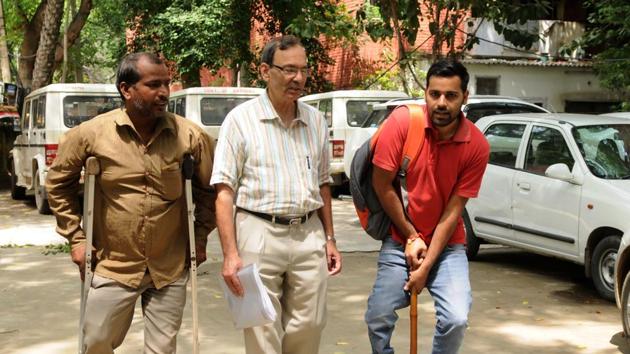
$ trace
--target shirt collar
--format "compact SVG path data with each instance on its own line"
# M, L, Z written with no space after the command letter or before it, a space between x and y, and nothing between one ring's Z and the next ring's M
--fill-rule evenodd
M455 133L448 141L455 142L469 142L471 138L470 127L466 118L462 111L460 113L459 120L459 124ZM432 122L428 110L428 108L425 104L424 109L425 119L426 125L425 129L429 129L433 132L434 136L437 136L437 130L434 126Z
M261 120L272 120L277 119L280 123L280 118L271 101L268 95L267 89L264 93L260 95L261 104L263 109L261 114L259 118ZM308 125L306 118L308 113L301 106L299 102L296 102L297 112L296 120L303 123L303 124Z
M173 119L173 113L168 112L163 116L156 119L158 119L154 135L152 136L157 136L164 130L169 130L174 133L176 132L176 127ZM135 128L132 122L127 113L126 108L121 108L119 113L115 119L115 123L119 126L128 126L135 130Z

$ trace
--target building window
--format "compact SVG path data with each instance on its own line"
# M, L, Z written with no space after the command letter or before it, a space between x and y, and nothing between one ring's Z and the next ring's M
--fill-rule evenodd
M499 77L476 77L476 95L499 95Z

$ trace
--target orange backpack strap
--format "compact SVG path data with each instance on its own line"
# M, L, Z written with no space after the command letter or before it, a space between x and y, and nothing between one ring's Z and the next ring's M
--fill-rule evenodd
M404 145L399 174L401 176L405 176L410 165L417 156L423 145L425 138L425 123L424 110L422 106L414 104L409 104L405 106L408 108L410 115L410 121L406 139Z

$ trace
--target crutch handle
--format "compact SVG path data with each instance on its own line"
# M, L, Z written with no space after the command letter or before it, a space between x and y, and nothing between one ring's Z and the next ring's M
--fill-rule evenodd
M99 162L97 158L93 156L87 158L85 165L85 174L88 175L98 175L100 172L100 166Z
M184 155L182 166L182 172L184 176L184 178L189 180L193 178L192 177L194 172L194 159L191 154L188 153Z

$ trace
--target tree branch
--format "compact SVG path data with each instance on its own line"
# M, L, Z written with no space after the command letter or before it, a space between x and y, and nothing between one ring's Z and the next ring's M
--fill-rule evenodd
M93 6L92 0L81 0L81 4L76 14L67 29L67 34L68 48L72 47L78 38L82 29L87 21L89 15ZM63 61L64 52L63 47L63 38L60 38L57 44L55 51L55 58L54 67L57 68L59 64Z

